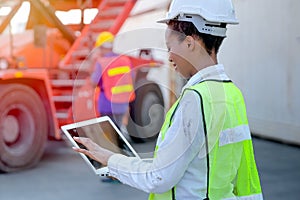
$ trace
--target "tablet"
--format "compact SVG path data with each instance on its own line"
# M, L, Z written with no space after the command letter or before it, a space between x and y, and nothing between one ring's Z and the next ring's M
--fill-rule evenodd
M61 127L61 129L73 146L82 148L86 148L84 146L76 142L72 137L87 137L91 139L96 143L102 147L107 149L115 153L123 154L127 156L140 158L134 149L130 144L125 137L113 122L108 116L104 116L98 118L87 120L65 125ZM103 176L109 176L109 171L107 167L81 153L79 153L83 159L94 172L96 175Z

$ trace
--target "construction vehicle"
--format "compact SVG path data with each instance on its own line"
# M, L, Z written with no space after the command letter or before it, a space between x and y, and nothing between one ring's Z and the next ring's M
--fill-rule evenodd
M94 104L95 89L89 85L88 77L93 69L93 60L89 54L93 49L96 36L102 31L108 31L117 34L137 1L133 0L31 0L24 1L20 0L0 0L0 111L0 171L9 172L26 169L36 165L43 154L47 138L61 139L60 126L69 123L91 118L97 116ZM147 80L147 73L151 68L160 67L163 63L155 60L151 54L151 49L139 49L139 57L130 57L134 66L135 76L136 99L130 106L130 115L128 123L128 128L132 138L137 141L143 141L150 137L154 137L159 132L164 114L164 99L159 85L154 82ZM79 24L63 24L57 15L57 11L68 11L74 9L82 15ZM24 6L30 9L27 16L23 10L22 16L25 23L17 26L18 30L25 26L25 32L15 33L11 27L13 19ZM96 14L90 22L85 23L85 11L96 9ZM143 133L147 135L138 134Z

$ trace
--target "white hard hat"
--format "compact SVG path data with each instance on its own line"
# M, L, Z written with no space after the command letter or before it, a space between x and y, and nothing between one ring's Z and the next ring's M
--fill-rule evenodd
M221 23L230 24L239 24L235 16L235 12L231 0L173 0L171 4L168 12L165 19L159 20L160 23L165 23L171 20L186 21L191 22L195 25L199 32L212 35L224 37L226 36L226 28L219 27Z

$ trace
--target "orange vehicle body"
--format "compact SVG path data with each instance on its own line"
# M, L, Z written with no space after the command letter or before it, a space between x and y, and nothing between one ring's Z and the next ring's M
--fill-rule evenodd
M91 86L87 80L94 66L89 54L93 48L95 37L99 32L106 30L116 34L129 15L131 10L135 4L136 0L80 1L80 6L77 0L49 0L48 4L40 0L27 0L30 5L30 12L26 26L26 31L18 34L3 34L7 28L13 16L21 6L23 1L17 0L15 1L1 1L4 7L11 7L11 11L4 20L0 21L0 123L4 130L0 134L0 171L9 172L25 169L36 165L42 155L45 144L45 138L61 139L60 126L72 122L92 118L97 116L95 109L95 98L97 90ZM67 11L73 9L90 9L97 8L98 13L90 24L64 25L55 15L55 10ZM145 83L147 72L141 69L156 67L162 63L151 59L144 59L136 57L130 57L137 74L135 81L140 83ZM157 88L153 91L159 94L159 102L163 105L162 96L157 86L151 84ZM89 104L92 98L92 106ZM22 150L22 153L15 153Z

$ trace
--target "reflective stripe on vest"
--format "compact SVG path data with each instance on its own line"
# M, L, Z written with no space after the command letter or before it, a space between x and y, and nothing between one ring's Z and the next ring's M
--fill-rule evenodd
M117 94L131 92L134 90L133 87L133 85L129 84L125 85L121 85L112 87L111 90L112 94Z
M131 72L130 71L130 67L128 66L118 66L120 67L111 68L113 69L108 69L108 76L114 76L123 74Z
M163 140L168 129L172 123L172 119L182 97L186 91L192 91L197 93L200 97L203 116L203 124L205 132L206 144L208 155L205 151L203 156L207 155L208 172L206 179L208 186L206 199L216 200L225 199L232 200L230 199L263 200L258 174L255 163L251 137L246 114L246 110L242 94L236 86L231 82L209 81L205 81L186 89L181 96L175 103L168 112L160 134L161 139ZM149 200L169 200L173 199L171 190L163 194L150 194ZM159 147L157 146L155 152Z

